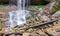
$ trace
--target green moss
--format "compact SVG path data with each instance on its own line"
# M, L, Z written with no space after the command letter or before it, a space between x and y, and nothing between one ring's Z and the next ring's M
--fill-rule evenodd
M53 15L56 11L60 10L60 2L58 2L58 5L53 6L52 10L51 8L51 12Z
M31 28L27 30L27 31L31 33L32 31L33 33L33 29Z
M0 8L6 7L8 5L0 5Z
M54 14L58 9L55 7L54 6L51 10L51 13Z

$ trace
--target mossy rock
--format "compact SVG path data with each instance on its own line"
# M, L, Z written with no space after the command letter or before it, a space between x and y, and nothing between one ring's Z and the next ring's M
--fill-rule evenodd
M54 6L51 10L52 15L53 14L57 11L59 10L55 7Z
M31 28L27 30L27 31L31 33L32 31L33 33L33 29Z
M54 5L51 10L51 14L54 14L56 11L60 10L60 2L58 0L58 5Z

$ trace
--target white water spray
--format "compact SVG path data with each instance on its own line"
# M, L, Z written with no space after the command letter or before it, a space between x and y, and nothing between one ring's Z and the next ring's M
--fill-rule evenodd
M28 11L25 10L25 6L26 0L17 0L17 10L16 11L12 11L8 13L9 17L8 16L8 21L9 23L7 24L11 24L8 26L13 27L17 25L20 25L26 23L26 18L25 18L28 12ZM27 13L26 14L26 12L27 12Z

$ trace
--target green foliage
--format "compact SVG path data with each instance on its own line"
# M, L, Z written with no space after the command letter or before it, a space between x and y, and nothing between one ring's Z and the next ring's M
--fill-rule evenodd
M38 8L42 8L46 5L37 5Z
M35 9L42 8L46 5L31 5L31 9L33 7L35 7Z

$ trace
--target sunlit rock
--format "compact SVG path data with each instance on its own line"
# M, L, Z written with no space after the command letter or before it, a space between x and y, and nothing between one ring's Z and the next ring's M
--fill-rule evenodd
M60 15L60 10L58 11L51 16L55 16L59 17Z

